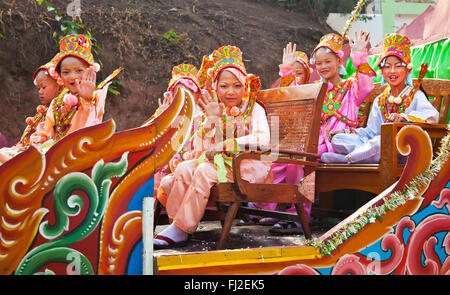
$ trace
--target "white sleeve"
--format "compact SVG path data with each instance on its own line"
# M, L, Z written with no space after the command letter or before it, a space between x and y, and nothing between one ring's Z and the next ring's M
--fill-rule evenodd
M437 123L439 118L439 113L429 101L425 95L422 91L418 90L415 94L412 102L410 106L405 110L405 114L409 116L413 116L427 121L431 123Z
M235 139L237 144L241 146L247 145L252 146L268 146L270 143L270 131L266 115L264 109L256 102L252 111L249 131L249 135L242 136Z
M360 128L356 129L357 134L361 137L364 137L370 139L376 136L377 135L381 134L381 126L384 122L384 119L382 114L378 106L378 101L379 97L377 97L374 101L372 105L367 123L366 127L364 128Z

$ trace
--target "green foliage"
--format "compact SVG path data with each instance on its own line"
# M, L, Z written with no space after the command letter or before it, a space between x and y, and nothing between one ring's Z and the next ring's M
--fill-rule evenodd
M6 38L1 32L0 35L0 39L6 39ZM3 22L0 18L0 24L3 23Z
M165 45L169 44L173 44L179 42L183 37L187 36L187 33L183 33L179 35L172 29L167 32L163 34L159 41L161 45L165 46Z
M119 95L120 93L121 92L117 90L117 87L122 87L124 86L122 82L118 80L113 80L108 89L109 92L115 95Z

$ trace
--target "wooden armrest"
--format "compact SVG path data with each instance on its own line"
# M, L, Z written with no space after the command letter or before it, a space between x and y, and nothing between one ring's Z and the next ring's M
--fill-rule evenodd
M427 132L431 138L442 138L446 136L448 132L448 126L450 126L446 124L428 123L423 123L407 122L405 123L383 123L381 129L381 133L382 141L388 137L386 136L392 137L395 141L395 137L398 131L403 127L408 125L412 125L419 126ZM382 142L382 147L384 144Z
M251 151L243 151L237 156L233 159L233 163L235 163L236 167L240 167L240 162L246 159L251 159L263 161L268 161L276 163L290 163L299 165L303 165L317 167L319 163L316 161L310 161L302 159L296 159L291 156L302 156L302 158L310 155L320 159L320 155L313 154L307 153L296 152L290 153L289 151L285 153L278 151L274 153L269 152L269 153L265 152ZM285 155L283 158L283 154L291 155L287 157Z
M449 125L448 124L430 123L409 122L402 122L400 123L383 123L382 126L392 126L400 129L401 128L408 125L415 125L420 127L424 129L447 129Z
M396 143L396 138L397 134L402 127L409 125L413 125L418 126L425 130L431 138L443 138L447 135L448 131L448 124L424 123L406 122L404 123L386 123L382 124L381 129L381 141L380 148L381 146L380 157L380 169L384 170L388 169L398 176L402 173L403 165L398 165L398 155Z
M270 158L270 155L261 152L249 151L242 152L234 158L232 164L234 185L238 192L239 191L243 198L247 195L245 187L249 185L248 181L243 180L241 175L240 166L242 161L247 159L251 159L264 161L265 159L262 157L266 157ZM284 158L279 156L279 154L275 154L276 158L275 160L267 159L269 161L279 163L288 163L306 166L311 168L313 167L315 168L320 164L316 161L310 161L300 160L289 158Z
M278 150L279 153L298 156L303 156L317 158L317 159L321 158L321 155L315 153L303 152L294 151L284 150Z
M275 154L286 154L295 156L310 157L317 158L321 158L321 155L314 153L300 151L296 151L280 149L279 149L275 147L268 148L270 147L266 147L260 148L262 147L251 148L250 149L248 145L242 146L242 147L245 152L249 151L260 152L268 153L267 152Z

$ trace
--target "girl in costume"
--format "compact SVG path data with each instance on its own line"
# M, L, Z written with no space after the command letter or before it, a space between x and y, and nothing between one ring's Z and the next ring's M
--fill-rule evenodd
M419 89L421 81L426 72L426 66L423 65L419 74L419 82L413 85L411 77L412 69L410 50L410 41L407 37L397 34L392 34L385 37L383 53L378 63L383 79L383 84L389 84L386 88L374 101L368 118L367 127L355 129L350 131L342 130L336 130L330 134L331 142L333 146L334 153L326 153L322 154L322 161L330 163L377 163L380 159L380 143L381 125L385 122L422 122L437 123L439 113L428 100L425 94Z
M66 135L82 128L101 123L104 112L104 106L109 84L101 83L100 89L96 90L96 73L101 67L94 60L91 51L91 40L83 35L75 34L65 36L59 41L60 49L59 58L55 64L55 70L60 77L58 80L65 88L63 92L53 100L46 114L45 122L38 125L37 130L30 138L33 143L41 145L41 149L44 151L48 150L55 142L61 139Z
M259 79L247 73L242 58L242 54L239 48L231 46L225 46L216 50L213 54L214 67L209 71L212 77L213 100L207 93L203 96L204 101L199 102L205 110L206 119L194 135L193 140L194 151L201 152L201 156L196 159L181 162L175 170L173 186L168 190L162 192L159 196L159 200L165 207L172 223L160 233L154 237L154 248L165 248L182 243L188 239L188 234L195 231L204 213L209 197L211 187L218 182L232 181L231 163L233 156L239 154L242 146L269 146L270 132L264 109L256 103L256 92L260 86ZM248 160L242 162L241 171L243 179L253 183L258 182L264 182L269 174L270 164L253 160Z
M190 152L192 144L191 138L200 125L204 118L204 111L199 107L198 102L201 95L201 91L197 77L198 71L196 67L190 64L181 64L176 66L172 70L172 77L169 83L167 90L164 94L164 99L162 102L159 98L159 107L151 118L144 123L144 125L151 121L164 111L172 102L174 93L173 93L175 86L182 84L190 90L194 96L196 106L194 112L193 124L190 138L182 149L170 160L168 165L154 174L154 187L156 192L160 185L161 181L165 178L164 182L161 186L171 186L172 173L173 173L177 165L182 161L188 160L194 157Z
M368 32L361 32L359 36L355 32L355 41L350 40L351 50L350 57L354 67L356 68L356 73L346 80L342 80L342 75L346 74L342 59L343 55L342 47L345 38L337 34L332 33L323 36L311 55L311 63L315 65L316 69L322 80L328 83L328 90L324 102L321 117L321 124L319 138L318 154L334 151L327 134L333 130L356 128L359 124L357 119L359 106L373 89L373 78L376 74L367 62L368 60L367 46L370 40Z
M37 108L37 112L35 116L26 118L27 127L25 129L18 143L10 148L4 148L0 149L0 164L2 164L11 158L28 148L30 144L30 137L36 130L37 125L45 120L45 115L53 98L57 97L62 90L62 87L57 83L58 75L54 70L55 66L55 62L60 58L58 53L51 61L37 69L33 75L33 80L34 84L38 89L39 96L41 104Z
M283 55L282 64L280 64L279 69L280 69L279 73L281 77L279 87L295 86L309 83L310 75L312 70L309 66L309 60L307 54L301 51L296 51L296 45L289 42L283 50Z

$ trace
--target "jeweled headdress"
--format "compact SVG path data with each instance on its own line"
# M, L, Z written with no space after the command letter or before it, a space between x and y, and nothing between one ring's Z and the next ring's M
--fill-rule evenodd
M59 75L56 71L56 62L58 62L60 57L60 55L59 53L55 55L52 60L36 69L36 70L33 75L33 81L36 77L37 73L41 70L45 70L49 76L55 80L59 79Z
M190 88L197 88L195 89L190 89L196 92L200 91L200 88L199 83L197 78L198 72L197 68L194 66L190 64L181 64L174 67L173 66L172 73L172 77L169 83L168 90L170 92L179 80L186 79L192 82L187 86Z
M227 67L232 67L236 68L242 72L243 74L247 75L246 69L242 60L242 54L241 50L237 47L227 45L229 46L224 46L214 51L213 56L212 55L214 65L212 69L212 73L213 81L215 81L222 70Z
M329 49L336 54L341 57L343 56L343 52L342 49L344 41L345 40L347 39L338 34L332 33L324 35L321 39L319 43L315 48L310 56L314 56L315 53L319 48L324 47Z
M385 37L384 42L383 54L381 56L378 63L378 68L384 59L390 56L395 56L399 58L402 62L411 67L411 60L410 49L411 43L408 37L397 34L390 34Z
M212 84L212 74L211 72L214 65L212 54L211 55L203 57L202 63L197 75L198 80L199 84L202 89L210 89Z
M65 57L70 56L74 56L79 58L83 60L92 66L95 64L93 56L91 51L92 45L91 40L87 37L83 35L79 34L73 34L65 36L61 39L59 44L60 48L60 57L56 64L56 69L60 63Z
M306 82L307 81L309 80L310 73L312 72L312 70L309 66L309 60L307 54L301 51L297 51L297 61L301 63L305 68L307 72Z

